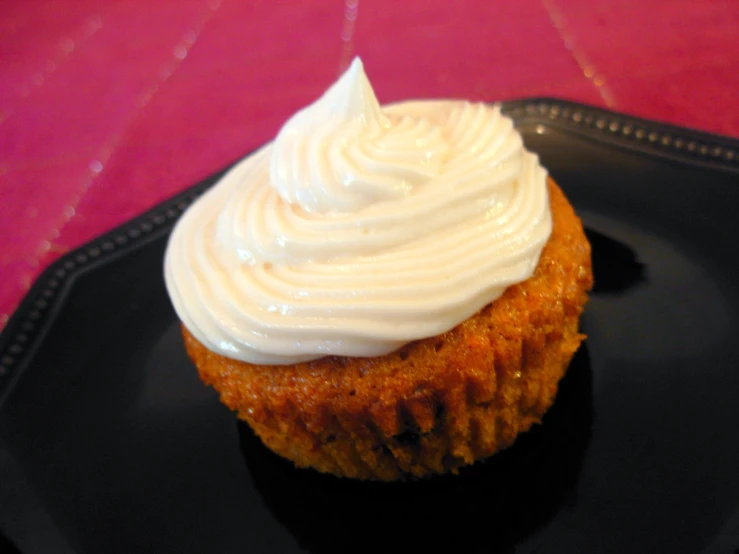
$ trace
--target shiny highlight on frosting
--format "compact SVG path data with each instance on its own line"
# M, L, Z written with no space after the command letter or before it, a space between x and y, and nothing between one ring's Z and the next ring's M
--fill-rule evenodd
M508 286L530 278L552 229L545 173L536 156L525 149L520 136L497 106L456 101L413 101L381 107L357 58L349 69L320 99L291 118L272 142L238 164L184 214L172 232L165 259L165 281L176 311L190 332L210 349L233 358L259 364L290 364L330 355L371 356L386 354L409 342L448 331L500 296Z

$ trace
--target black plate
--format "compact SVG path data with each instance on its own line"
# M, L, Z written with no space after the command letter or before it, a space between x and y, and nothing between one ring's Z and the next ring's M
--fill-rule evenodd
M42 275L0 337L0 527L6 537L0 544L24 552L423 552L735 552L739 545L739 301L737 241L739 194L739 142L558 101L536 101L506 103L530 147L538 152L582 216L592 242L597 285L583 320L588 344L578 354L545 421L507 451L456 476L392 485L349 482L295 468L270 454L200 382L183 351L178 325L162 283L162 256L168 233L178 215L215 177L56 262Z

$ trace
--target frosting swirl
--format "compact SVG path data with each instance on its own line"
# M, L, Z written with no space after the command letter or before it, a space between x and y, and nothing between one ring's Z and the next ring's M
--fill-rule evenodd
M275 140L238 164L184 214L172 233L165 258L165 279L174 307L186 327L206 346L223 355L257 364L289 364L329 355L372 356L385 354L408 342L446 332L501 295L507 287L531 277L552 228L544 168L523 146L520 135L498 107L459 101L414 101L380 107L359 60L355 59L351 67L318 101L290 118Z

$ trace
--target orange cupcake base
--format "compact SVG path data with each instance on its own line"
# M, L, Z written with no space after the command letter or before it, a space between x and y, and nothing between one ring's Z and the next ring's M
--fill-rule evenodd
M511 445L517 436L539 422L556 397L558 383L584 337L578 330L578 321L593 281L589 246L579 219L558 186L550 179L548 185L553 218L553 232L543 251L533 277L509 288L501 297L458 326L443 334L414 342L384 356L370 358L330 357L288 366L252 365L211 352L183 327L186 348L205 384L214 386L223 402L249 424L267 447L301 467L309 467L339 476L387 481L449 472L487 457Z

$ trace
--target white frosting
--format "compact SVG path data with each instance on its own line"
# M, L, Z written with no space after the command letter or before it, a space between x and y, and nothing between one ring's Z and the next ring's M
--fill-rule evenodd
M552 229L545 173L536 156L525 150L520 135L497 107L460 101L415 101L380 107L357 58L349 69L318 101L290 118L274 141L236 165L183 215L172 233L165 258L165 282L178 315L190 332L208 348L229 357L259 364L290 364L330 355L371 356L386 354L408 342L446 332L500 296L508 286L530 278Z

